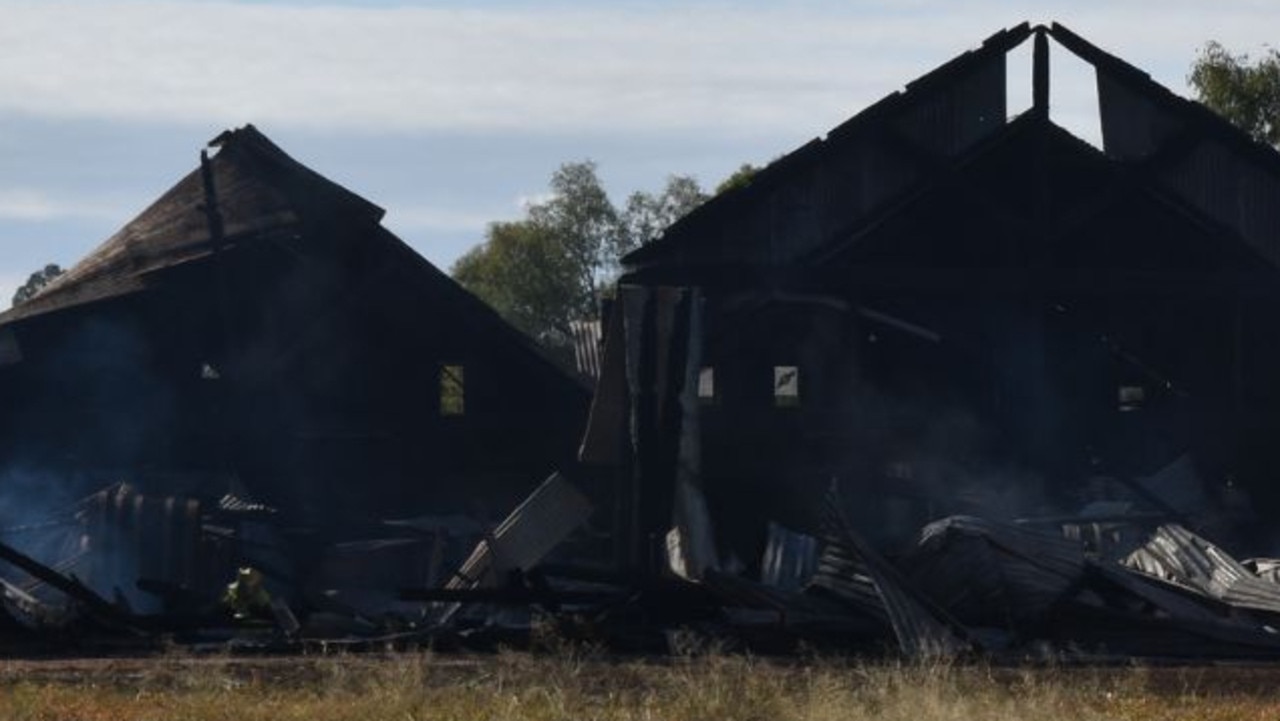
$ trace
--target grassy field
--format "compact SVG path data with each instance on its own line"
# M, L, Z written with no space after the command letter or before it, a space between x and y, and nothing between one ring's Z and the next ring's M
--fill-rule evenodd
M82 721L261 720L412 719L761 719L891 719L914 720L1138 719L1147 720L1280 719L1280 668L1116 669L1001 669L940 664L909 666L825 659L779 662L732 655L715 655L661 662L619 661L567 652L548 656L511 653L474 657L404 654L257 659L168 656L150 659L18 661L0 662L0 720L71 719Z

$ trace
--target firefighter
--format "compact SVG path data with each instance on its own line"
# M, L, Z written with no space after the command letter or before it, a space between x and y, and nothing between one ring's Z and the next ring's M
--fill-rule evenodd
M271 597L263 584L263 574L253 567L240 567L237 573L236 579L228 585L222 599L224 606L230 610L237 621L252 618L270 618Z

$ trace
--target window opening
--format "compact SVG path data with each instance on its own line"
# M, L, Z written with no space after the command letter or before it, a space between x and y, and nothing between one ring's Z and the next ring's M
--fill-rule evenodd
M1121 412L1130 412L1140 410L1144 404L1146 399L1145 387L1141 386L1132 386L1127 385L1118 387L1118 410Z
M776 407L791 407L800 405L799 370L797 366L774 366L774 401Z
M703 404L713 404L715 401L715 376L714 367L707 366L701 368L698 375L697 394L699 401Z
M464 366L457 364L446 364L441 366L440 373L440 415L445 416L460 416L465 414L465 379Z

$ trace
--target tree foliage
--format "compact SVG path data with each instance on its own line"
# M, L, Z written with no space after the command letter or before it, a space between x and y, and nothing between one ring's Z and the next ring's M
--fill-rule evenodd
M706 199L694 178L671 175L660 194L632 193L621 211L613 204L599 179L595 162L585 161L564 164L552 174L549 199L527 205L524 219L489 225L484 242L467 252L452 266L451 273L458 282L491 305L512 324L552 349L566 349L570 344L570 322L596 317L600 288L617 274L622 256L651 239Z
M16 306L27 301L34 296L50 282L65 271L56 264L46 264L43 268L32 273L24 284L18 288L12 299L12 304Z
M488 228L485 242L473 248L457 260L452 268L452 276L462 285L489 304L515 326L542 343L554 347L567 345L570 337L569 322L589 316L593 300L582 291L580 271L551 229L527 219L522 221L493 223Z
M670 226L708 199L695 179L687 176L672 175L667 178L665 188L657 195L639 191L633 192L628 198L625 206L619 217L613 238L612 257L618 259L660 235Z
M736 170L716 187L715 194L719 195L732 190L750 185L756 173L761 169L749 163L744 163Z
M1272 48L1254 62L1247 54L1233 54L1216 41L1210 41L1201 50L1192 67L1187 80L1197 93L1197 99L1249 134L1257 141L1280 147L1280 52Z
M612 238L618 223L618 214L597 176L595 163L591 161L564 164L553 173L550 183L551 197L546 201L530 205L527 209L527 221L549 235L553 250L557 247L576 276L573 291L576 309L590 311L597 283L614 262L609 252Z

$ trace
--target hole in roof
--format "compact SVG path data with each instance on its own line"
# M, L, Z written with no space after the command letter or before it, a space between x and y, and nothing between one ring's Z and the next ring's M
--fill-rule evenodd
M1096 75L1094 67L1057 43L1050 42L1050 119L1079 138L1098 148L1102 148L1100 115L1098 101Z
M1028 39L1006 54L1006 92L1007 114L1010 119L1022 114L1032 106L1032 55L1033 41Z

